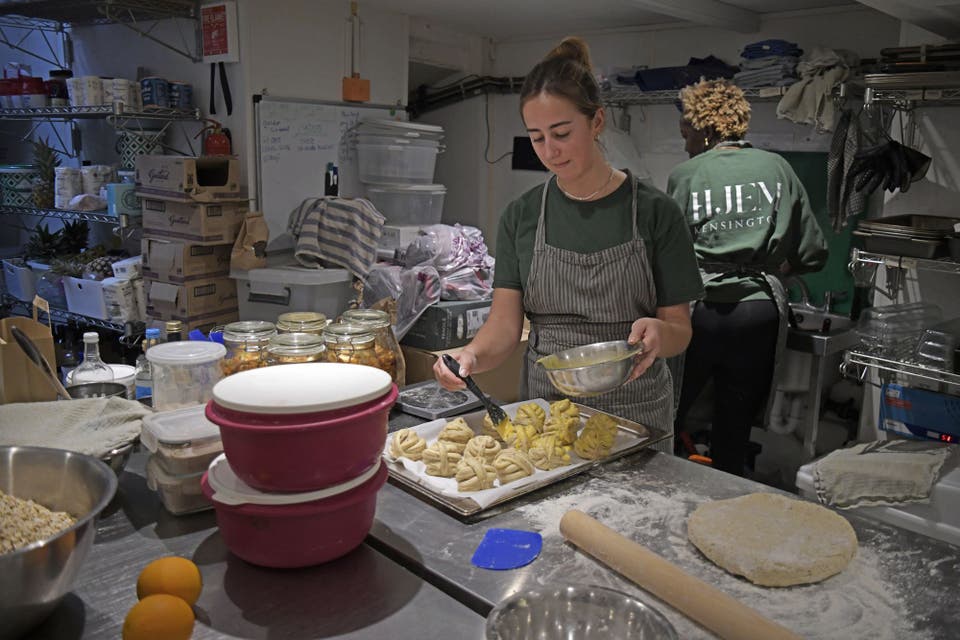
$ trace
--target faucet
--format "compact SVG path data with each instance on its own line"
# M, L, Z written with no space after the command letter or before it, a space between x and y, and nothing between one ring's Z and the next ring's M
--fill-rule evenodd
M832 311L832 307L834 302L845 299L847 295L847 291L833 291L829 290L825 292L822 306L818 306L813 304L810 299L810 291L805 281L799 277L790 275L782 278L783 283L786 288L796 285L800 293L800 298L799 306L810 311L828 313Z

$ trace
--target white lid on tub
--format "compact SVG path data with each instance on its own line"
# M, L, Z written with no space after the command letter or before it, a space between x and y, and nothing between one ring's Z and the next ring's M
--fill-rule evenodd
M391 389L392 379L388 373L377 368L361 365L338 363L304 363L260 368L237 373L220 380L211 391L216 404L227 409L256 414L288 414L321 412L355 406L383 396Z
M414 193L446 193L447 190L444 184L410 184L388 183L368 183L366 187L368 192Z
M211 363L221 359L227 354L224 345L215 342L190 340L162 343L149 348L146 353L147 360L152 363L170 366L185 366Z
M205 417L205 405L197 405L191 407L155 413L144 417L141 432L141 441L148 450L155 452L160 444L182 446L220 439L219 427Z
M444 129L440 126L385 119L363 119L358 125L358 131L363 132L371 130L382 130L394 132L402 134L419 134L443 135Z
M291 493L269 493L260 491L248 485L238 478L230 466L225 455L221 454L212 461L208 469L207 480L213 492L212 500L227 505L255 504L268 505L286 505L303 503L331 497L348 491L363 484L376 475L383 463L380 459L361 475L343 483L315 491Z

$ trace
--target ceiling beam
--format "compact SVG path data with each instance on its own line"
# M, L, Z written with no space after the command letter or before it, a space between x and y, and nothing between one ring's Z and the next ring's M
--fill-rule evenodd
M713 0L629 0L631 4L645 10L710 27L726 29L744 33L750 33L758 31L760 26L760 15L756 13Z
M861 4L896 18L904 22L915 25L947 39L954 40L960 39L960 10L956 1L934 0L858 0Z

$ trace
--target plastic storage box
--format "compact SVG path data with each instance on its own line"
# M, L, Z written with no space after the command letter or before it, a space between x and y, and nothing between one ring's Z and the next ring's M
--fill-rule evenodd
M367 183L395 183L399 182L432 183L437 157L440 150L439 142L427 140L410 140L400 144L391 143L391 139L386 138L384 142L361 142L357 143L360 181Z
M369 184L366 189L367 197L385 217L387 224L396 226L437 224L441 222L444 198L447 190L443 185L433 184Z
M29 302L33 300L35 293L35 284L36 278L33 272L22 259L16 258L3 260L3 273L7 292L11 295L19 300Z
M151 364L153 388L153 409L160 411L182 408L206 403L212 396L212 387L223 377L221 363L226 353L225 347L220 343L200 341L166 342L150 348L145 355Z
M313 311L322 313L329 318L335 318L345 309L354 293L352 286L352 277L347 270L334 268L314 269L291 265L241 271L232 271L230 276L237 281L240 317L245 320L263 320L275 322L280 314L290 311Z

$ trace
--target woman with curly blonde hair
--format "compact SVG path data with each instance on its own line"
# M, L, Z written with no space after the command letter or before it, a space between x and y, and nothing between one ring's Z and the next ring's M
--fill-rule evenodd
M751 427L775 385L777 354L784 348L788 302L779 276L820 270L827 260L827 246L802 184L786 160L777 154L753 148L745 139L750 119L750 107L740 89L726 80L704 80L681 91L683 115L679 127L690 159L678 165L670 175L667 190L683 210L694 239L694 247L704 280L705 298L695 304L692 317L693 336L687 352L676 425L677 434L683 431L686 414L706 384L713 380L714 394L710 452L714 467L740 475L744 473L745 455Z

